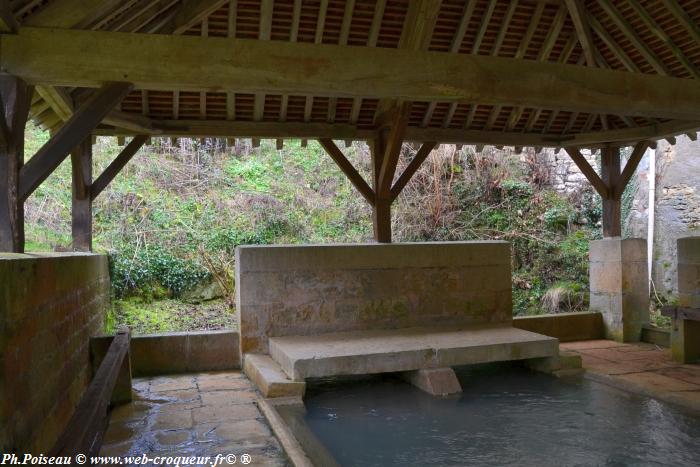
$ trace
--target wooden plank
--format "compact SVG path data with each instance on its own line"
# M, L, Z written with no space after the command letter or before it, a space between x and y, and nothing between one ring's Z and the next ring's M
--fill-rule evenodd
M71 152L72 182L72 202L71 217L72 221L71 225L72 229L72 247L73 251L92 251L92 203L90 192L92 181L92 145L91 138L86 138Z
M25 201L41 183L54 171L73 149L84 139L89 136L91 132L103 119L123 98L132 88L131 83L109 83L99 90L86 102L78 110L61 128L22 168L20 172L20 198Z
M593 186L602 198L605 199L609 197L609 190L608 186L598 175L578 149L567 146L566 151L579 169Z
M603 196L602 203L602 211L603 237L621 237L621 200L612 196L617 189L620 183L620 152L618 147L606 147L601 150L601 178L603 182L608 188L608 196Z
M371 206L373 206L375 202L375 193L359 173L343 154L342 152L331 139L319 139L318 141L328 154L334 161L355 187Z
M646 151L649 146L648 142L644 141L638 143L635 145L632 153L626 163L625 167L620 176L618 186L615 187L613 197L621 199L623 193L639 164Z
M104 118L103 123L110 125L133 132L141 134L142 133L153 135L157 135L162 133L162 131L153 120L142 115L123 112L117 110L113 110Z
M107 418L111 397L118 379L124 360L127 356L130 344L130 335L127 329L116 334L103 361L73 414L64 431L50 452L48 456L73 456L79 453L89 456L97 455L99 451L102 437L107 426Z
M92 200L96 199L101 193L121 171L145 143L148 138L146 135L140 135L133 138L132 140L108 166L93 183L90 191L90 195Z
M431 152L438 144L435 142L427 142L422 144L420 148L414 157L404 170L391 189L391 201L395 200L420 167Z
M24 78L30 83L70 86L93 87L118 79L128 79L141 89L260 92L345 97L372 97L424 101L476 102L495 105L549 108L555 110L692 120L700 118L700 86L697 81L567 65L482 56L411 51L398 49L351 47L237 39L234 43L226 38L132 34L86 31L34 29L23 29L18 34L0 36L2 69ZM163 57L154 62L152 56Z
M587 13L582 0L565 0L569 13L573 21L577 36L582 47L586 58L586 62L589 67L595 67L594 44L592 40L590 29L587 19Z
M24 162L24 133L30 106L33 89L21 80L7 75L0 75L0 106L2 110L0 114L0 126L5 137L3 143L0 147L0 252L24 252L24 204L19 194L20 172Z

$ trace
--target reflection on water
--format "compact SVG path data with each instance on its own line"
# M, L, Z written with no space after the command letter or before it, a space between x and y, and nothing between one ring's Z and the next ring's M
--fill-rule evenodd
M464 390L463 394L444 398L432 397L396 378L386 377L346 380L325 380L309 386L304 407L278 408L317 465L368 466L405 466L409 465L460 466L466 465L485 466L521 465L556 466L567 465L649 465L700 466L700 419L669 405L585 380L566 381L513 366L492 365L458 370L458 375Z

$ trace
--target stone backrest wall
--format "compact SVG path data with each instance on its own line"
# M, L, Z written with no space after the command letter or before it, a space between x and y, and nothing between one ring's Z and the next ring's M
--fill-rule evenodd
M506 242L456 242L338 245L280 246L243 246L236 249L236 306L240 328L242 352L268 352L268 337L375 329L388 329L418 326L467 326L483 324L510 324L512 320L510 245Z
M110 284L107 257L103 255L67 253L39 255L2 253L0 257L0 452L47 453L71 416L89 381L90 376L89 337L103 331L104 317L109 305Z

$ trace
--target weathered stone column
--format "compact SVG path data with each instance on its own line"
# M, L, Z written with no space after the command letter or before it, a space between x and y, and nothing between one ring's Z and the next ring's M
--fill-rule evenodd
M679 307L700 308L700 237L687 237L677 239L678 303ZM671 349L674 360L686 363L697 362L700 358L700 321L677 319L672 324Z
M646 244L645 239L623 239L618 236L590 242L590 309L602 312L606 338L622 342L640 341L642 325L648 322L649 308Z

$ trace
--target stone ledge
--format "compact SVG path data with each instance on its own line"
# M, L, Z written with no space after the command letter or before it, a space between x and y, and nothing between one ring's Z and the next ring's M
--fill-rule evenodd
M244 357L244 372L258 388L264 397L268 398L291 397L303 397L306 385L304 382L298 382L290 380L282 370L279 364L267 355L261 354L246 354Z
M185 332L132 336L131 341L131 357L132 369L134 376L149 376L167 374L239 369L241 365L239 346L239 335L237 331L224 330L219 331ZM102 358L112 340L112 336L99 336L90 338L91 359L94 367Z

